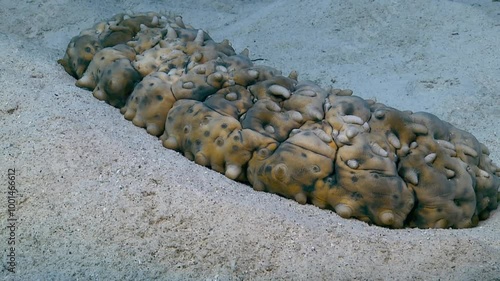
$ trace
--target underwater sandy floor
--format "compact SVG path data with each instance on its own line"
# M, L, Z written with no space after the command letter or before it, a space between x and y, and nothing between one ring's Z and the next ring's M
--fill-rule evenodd
M123 118L119 111L92 97L91 92L77 88L74 80L55 61L62 57L70 38L97 22L123 11L171 11L181 15L186 23L205 30L217 41L228 38L237 52L249 47L251 57L287 73L296 69L301 80L309 79L326 86L352 89L356 95L377 100L395 108L430 112L460 128L471 132L491 150L491 159L500 164L500 3L489 1L367 1L303 1L299 0L217 1L108 1L42 0L16 1L0 0L0 170L2 174L0 212L2 263L1 280L390 280L500 280L500 212L496 211L476 228L460 230L385 229L354 220L345 220L331 212L252 189L189 161L176 152L165 149L157 139ZM16 208L15 251L10 250L7 175L9 169L15 169L18 197ZM8 273L7 255L15 253L16 273Z

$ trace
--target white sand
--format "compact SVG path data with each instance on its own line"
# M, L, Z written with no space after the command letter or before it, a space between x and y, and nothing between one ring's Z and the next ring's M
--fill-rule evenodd
M159 141L123 118L119 111L93 98L90 92L74 87L74 81L55 61L61 57L71 37L96 22L128 9L133 11L168 10L183 15L185 22L206 30L218 41L228 38L238 52L248 46L252 57L284 71L299 70L299 79L314 80L325 86L335 81L334 86L353 89L356 95L377 100L397 108L430 112L473 134L490 148L494 161L500 164L500 3L488 1L393 1L387 0L331 1L271 0L251 1L138 1L100 1L40 0L22 1L0 0L0 163L2 194L0 215L2 262L5 266L7 242L7 168L16 168L18 189L22 196L16 213L19 217L16 233L16 274L0 269L3 280L276 280L500 280L500 212L496 211L476 228L463 230L384 229L353 220L342 219L332 212L298 204L268 193L257 192L187 160L179 154L162 147Z

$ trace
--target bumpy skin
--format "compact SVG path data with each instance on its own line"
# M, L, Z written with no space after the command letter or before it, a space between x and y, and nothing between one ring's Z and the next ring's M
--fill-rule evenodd
M63 66L66 72L72 76L77 79L81 78L87 67L90 63L96 52L102 48L97 36L98 35L90 35L87 34L73 37L68 45L65 56L57 61L57 62Z
M79 87L86 88L92 90L96 87L102 74L103 69L115 61L119 59L123 59L134 60L136 56L135 50L128 46L123 44L120 44L113 47L105 48L97 52L83 75L80 79L76 81L75 85Z
M140 25L140 30L135 36L132 40L127 42L127 45L133 47L136 52L140 54L158 44L162 37L162 28L150 28L143 24Z
M136 34L140 31L142 25L149 27L156 27L160 25L159 19L160 15L155 13L149 13L142 15L135 15L131 17L125 16L124 15L123 19L115 24L111 24L109 27L109 32L102 37L101 42L103 47L107 47L112 46L119 44L124 44L132 40Z
M247 67L236 69L232 72L232 78L235 83L242 86L247 86L255 83L259 81L264 81L278 75L283 74L279 70L266 66L253 66L251 67Z
M183 75L172 85L172 89L174 96L178 99L192 99L202 101L209 96L217 92L223 85L226 79L224 74L220 72L215 72L208 75L201 74L190 72L184 75Z
M254 97L260 100L269 99L275 102L281 102L291 97L291 92L295 90L295 86L297 81L289 77L279 76L274 76L269 79L264 80L257 83L249 87L250 92L254 95Z
M417 139L418 146L411 149L411 153L408 154L401 159L399 167L400 172L408 182L408 186L414 191L418 200L416 206L411 215L412 218L411 223L419 227L437 227L442 228L453 227L460 228L469 227L478 221L474 213L476 208L476 199L473 184L472 174L468 170L467 164L461 161L459 158L453 157L454 153L440 146L438 142L433 140L428 136L419 136Z
M147 132L152 135L158 136L162 134L164 130L166 117L176 100L171 89L171 84L175 78L173 79L165 73L161 72L155 72L143 78L141 82L136 85L125 106L121 109L121 113L124 114L125 119L132 121L135 126L146 128Z
M423 186L427 186L440 184L435 190L442 202L438 204L434 198L430 205L434 208L439 205L462 210L454 212L443 211L444 207L439 207L440 212L426 212L424 199L413 214L421 219L415 219L416 223L424 221L425 225L417 225L421 227L433 227L430 223L434 222L437 227L455 227L459 228L476 225L479 219L487 219L491 210L496 209L498 205L497 198L499 182L498 173L498 168L489 158L489 151L471 134L462 130L458 129L428 113L418 112L410 117L417 123L424 125L428 130L428 135L417 137L418 146L410 148L411 154L401 159L401 174L409 179L409 185L414 185L416 191ZM419 173L413 168L407 167L422 164L423 160L427 167L434 167L433 171ZM436 218L421 218L427 213ZM454 218L449 214L455 214Z
M302 204L311 203L321 208L330 209L345 218L355 218L371 224L392 228L410 227L429 228L471 228L488 217L498 206L500 183L500 168L491 161L488 149L471 134L459 129L429 113L402 111L353 95L351 90L325 89L310 81L299 81L295 70L286 77L278 70L268 66L254 65L246 48L238 55L226 39L218 44L205 32L184 24L180 16L166 16L152 12L132 15L119 14L106 21L100 22L71 39L63 59L58 61L67 73L78 79L77 85L92 90L95 97L121 109L124 117L153 135L160 136L163 146L181 152L189 159L224 174L229 178L249 183L256 189L275 193L293 199Z
M403 156L409 153L409 151L411 144L415 140L417 136L428 134L428 128L418 123L413 122L411 117L412 113L410 112L403 112L393 108L378 103L371 105L370 109L372 113L372 117L369 122L370 127L372 132L376 131L384 133L387 137L392 146L396 149L399 156Z
M123 59L119 59L110 64L103 69L99 82L92 93L97 99L105 101L115 107L120 108L124 106L128 97L133 90L135 86L140 80L141 76L132 66L130 60L125 58Z
M165 131L161 138L165 147L183 152L188 159L192 160L201 165L210 167L214 170L223 173L228 177L232 179L244 178L243 172L243 168L250 159L254 150L258 149L259 147L272 145L276 142L273 139L267 138L251 130L242 130L239 122L234 117L223 115L206 106L201 102L190 100L180 100L174 104L174 106L168 115L165 127Z
M330 93L325 102L325 119L331 126L333 130L333 135L337 144L340 146L351 143L353 138L361 132L369 131L369 127L367 123L371 116L369 108L369 102L359 97L351 96L337 95L337 93Z
M353 217L379 225L397 228L402 227L407 216L413 207L414 203L414 198L403 179L398 176L395 153L384 134L363 132L353 138L351 144L342 146L338 150L335 165L335 176L329 191L328 202L341 217L348 218Z
M334 169L334 161L336 152L335 145L331 146L323 140L312 131L308 130L297 133L282 143L271 153L267 147L264 151L257 151L249 162L249 167L247 173L248 179L255 189L261 191L267 191L295 199L299 203L304 204L309 201L321 205L315 201L326 201L321 195L315 194L315 186L317 181L320 181L332 173Z
M204 104L213 110L223 115L231 116L237 119L242 115L247 112L247 110L253 106L253 97L250 92L245 88L241 86L237 85L233 85L219 90L214 94L209 96L204 102Z
M325 112L324 111L325 98L328 96L328 92L317 85L310 81L299 82L295 87L295 90L291 96L283 102L284 109L291 110L295 109L300 112L305 120L310 121L316 121L323 120Z
M242 116L241 123L244 128L248 128L256 131L262 134L273 138L280 142L285 141L292 130L298 128L303 124L304 120L302 116L298 111L292 110L287 111L282 109L277 103L269 99L265 99L261 100L258 100L247 112L243 118Z
M77 79L81 78L95 54L101 49L106 47L110 47L130 41L137 33L140 29L141 24L151 27L161 26L160 18L165 21L167 18L160 15L157 13L152 12L144 14L130 15L118 14L106 21L96 23L94 27L83 31L77 36L73 37L68 45L66 52L63 58L56 61L63 66L66 72Z
M221 43L217 43L211 40L204 41L204 32L200 30L198 33L196 38L191 42L187 42L183 52L190 56L188 66L187 65L188 70L196 66L196 65L203 64L212 60L222 57L237 55L232 48L227 40L225 40Z
M141 54L137 56L137 60L132 63L135 68L140 72L143 77L151 73L159 71L167 71L174 68L184 68L187 62L187 56L182 50L182 46L166 47L161 47L159 44L154 47L145 51Z

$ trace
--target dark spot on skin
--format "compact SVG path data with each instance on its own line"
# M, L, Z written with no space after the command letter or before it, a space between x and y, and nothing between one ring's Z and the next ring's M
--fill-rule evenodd
M325 180L325 181L331 188L331 185L335 184L336 182L334 178L332 177L327 177Z
M154 86L154 83L149 83L150 88L151 87Z
M272 171L272 167L270 165L266 165L268 166L265 166L265 171L266 173L270 173Z
M218 146L222 146L224 144L224 140L221 138L217 138L216 143Z
M204 134L205 137L207 137L211 134L210 133L209 131L205 131Z
M199 86L195 85L195 88L194 88L192 93L193 97L191 98L202 101L206 99L206 97L214 93L215 93L214 88L209 86L201 85Z
M195 142L196 145L199 146L201 145L201 140L197 139Z
M443 211L442 208L437 208L437 212L442 212Z
M233 140L237 142L240 141L240 137L237 135L236 134L233 138Z
M150 104L150 98L146 96L147 97L145 97L140 101L140 105L142 106L146 106Z
M102 55L101 60L104 60L106 58L103 56Z
M228 127L228 124L226 123L224 123L220 126L224 129Z
M306 154L302 152L301 155L303 158L307 158L307 154Z
M167 118L167 122L171 123L174 119L172 116L168 116Z
M308 173L308 169L305 167L300 167L300 168L295 170L294 175L294 176L299 177L301 177L306 174L310 174Z
M92 49L91 48L87 46L87 48L86 46L84 50L86 51L84 52L91 53L92 51Z
M461 205L461 204L460 200L454 199L456 200L453 200L456 206L460 207Z
M321 171L320 167L316 165L313 165L312 168L311 168L314 173L317 173Z
M354 113L354 107L353 105L349 103L348 105L347 103L344 111L345 115L353 115Z
M87 61L82 58L78 58L75 66L75 64L72 65L76 68L76 65L82 65L86 64Z
M187 111L187 113L192 113L193 112L193 108L191 106Z
M358 181L358 177L354 176L351 178L351 179L353 183L356 183Z
M239 146L235 145L232 146L232 151L234 152L239 151Z
M164 98L160 95L157 95L156 98L158 101L162 101L163 99Z
M392 197L394 200L398 200L399 198L400 197L396 194L395 193Z
M309 192L313 192L315 189L314 185L304 185L303 187L302 185L302 190L309 193Z
M373 177L377 179L379 178L379 175L377 174L373 174Z

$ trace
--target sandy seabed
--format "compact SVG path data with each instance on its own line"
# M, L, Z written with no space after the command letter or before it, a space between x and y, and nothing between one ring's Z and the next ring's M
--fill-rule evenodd
M182 15L186 23L205 30L217 41L228 38L237 52L249 47L252 58L287 73L297 69L300 80L312 80L324 86L353 89L356 95L377 100L395 108L430 112L460 128L469 131L490 148L492 160L500 164L500 3L489 1L389 1L296 0L218 1L110 1L42 0L20 1L0 0L0 170L2 175L0 209L2 263L1 280L421 280L500 280L500 211L493 212L490 218L473 229L455 230L385 229L354 220L345 220L331 212L252 189L189 161L176 152L165 149L157 139L123 118L119 111L92 97L91 92L74 87L74 81L55 61L63 56L68 41L81 30L120 12L169 11ZM16 209L15 249L16 273L8 272L9 236L7 202L7 170L16 170L16 187L19 193Z

